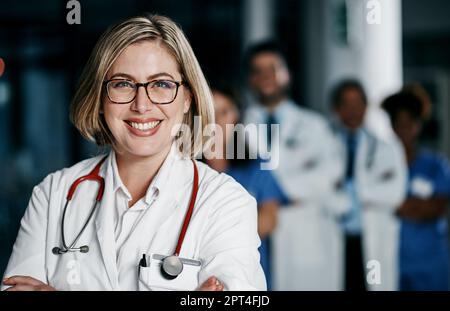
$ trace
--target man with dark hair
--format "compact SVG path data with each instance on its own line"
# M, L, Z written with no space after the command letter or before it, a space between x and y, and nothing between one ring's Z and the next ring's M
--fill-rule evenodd
M351 291L376 290L397 290L397 268L398 222L395 216L395 209L402 201L404 197L406 180L406 166L402 149L399 142L382 139L370 131L364 124L367 107L367 97L363 86L357 80L344 80L337 85L331 93L331 102L333 117L331 124L335 140L338 146L338 157L345 169L342 175L342 181L336 191L340 195L344 195L348 201L347 210L340 219L342 233L344 262L342 266L344 269L343 278L346 290Z
M265 160L268 152L279 155L279 163L273 172L282 189L292 203L289 208L284 208L279 211L279 220L276 232L272 239L273 269L273 284L275 290L338 290L336 274L337 268L334 261L336 257L334 240L336 225L333 209L325 210L324 201L331 192L339 174L339 163L333 163L333 151L331 134L323 117L316 113L300 107L290 99L289 94L291 83L291 77L283 50L275 42L264 42L250 48L245 58L246 77L251 93L253 101L245 111L245 124L267 125L267 132L258 132L258 138L249 141L249 147L257 152ZM278 127L279 135L275 134Z
M244 65L250 86L256 97L268 110L273 111L275 107L288 97L288 93L290 85L290 74L285 54L281 46L274 42L268 41L252 46L245 55Z

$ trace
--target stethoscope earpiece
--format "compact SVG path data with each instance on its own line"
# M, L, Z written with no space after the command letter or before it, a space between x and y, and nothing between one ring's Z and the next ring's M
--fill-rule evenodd
M170 255L172 256L165 257L162 261L161 268L161 272L164 277L169 280L175 279L178 275L180 275L183 269L183 264L181 260L178 256L174 255Z
M52 249L52 253L56 255L58 255L62 253L60 248L59 247L55 247Z
M80 247L80 251L81 253L85 253L89 252L89 246L85 245Z
M84 245L77 249L75 248L67 249L63 249L59 247L55 247L52 249L52 253L56 255L60 255L68 252L69 251L75 251L77 250L81 252L81 253L85 253L89 252L89 247L86 245Z

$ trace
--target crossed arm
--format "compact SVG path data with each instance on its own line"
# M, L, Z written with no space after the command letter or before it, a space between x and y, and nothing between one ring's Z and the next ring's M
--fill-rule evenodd
M448 198L440 196L436 196L428 199L423 199L412 197L405 200L396 211L397 215L404 218L419 221L429 221L434 220L445 215L446 209L448 202Z
M12 276L3 280L3 284L10 287L4 291L56 291L56 289L34 278L27 276ZM223 291L224 287L223 284L215 277L213 276L209 278L199 287L198 291Z

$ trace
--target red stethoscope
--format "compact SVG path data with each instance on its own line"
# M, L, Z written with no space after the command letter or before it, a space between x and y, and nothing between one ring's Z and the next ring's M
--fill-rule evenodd
M76 252L87 253L89 250L89 246L85 245L78 247L75 246L90 222L97 208L103 197L105 183L104 178L99 175L100 168L106 159L108 157L104 157L94 168L90 173L75 180L69 189L63 211L61 229L62 247L54 247L52 250L53 254L60 255L70 252ZM66 243L64 231L65 215L70 202L73 198L75 192L78 186L85 181L96 181L99 185L97 192L96 200L86 221L78 234L70 245ZM161 271L164 276L169 279L174 279L183 271L183 264L179 256L185 235L188 228L195 204L198 188L198 170L194 160L192 160L194 171L193 186L190 200L175 250L173 254L164 258L161 267Z

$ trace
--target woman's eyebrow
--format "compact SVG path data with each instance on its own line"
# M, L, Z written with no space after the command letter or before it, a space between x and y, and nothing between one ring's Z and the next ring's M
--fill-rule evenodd
M172 79L173 80L175 80L175 78L170 74L166 72L161 72L149 76L148 75L147 80L152 80L156 78L163 77L168 77ZM132 75L124 73L119 72L113 74L110 79L112 79L120 77L126 78L131 80L136 81L136 80Z
M120 77L126 78L131 80L135 80L134 77L128 74L119 72L120 73L115 73L109 78L112 79Z
M159 73L158 73L148 76L147 79L150 80L160 77L165 76L169 77L173 80L175 80L173 76L170 74L165 72L161 72Z

